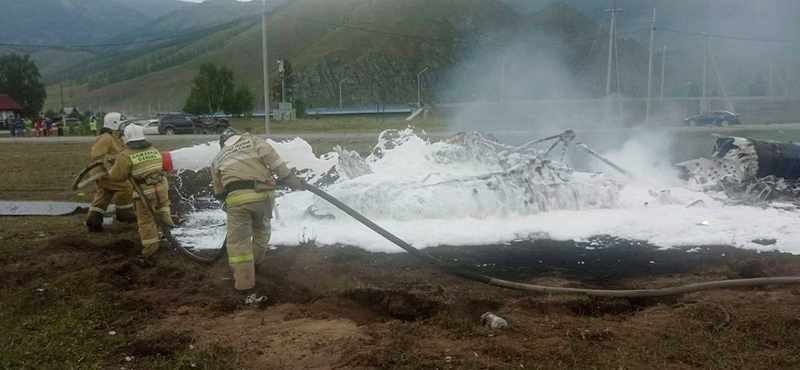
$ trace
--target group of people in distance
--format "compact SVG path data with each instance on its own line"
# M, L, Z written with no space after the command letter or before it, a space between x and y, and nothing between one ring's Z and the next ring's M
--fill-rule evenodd
M38 117L33 119L16 116L13 115L6 118L5 125L8 129L11 137L41 137L48 137L52 136L52 131L55 127L58 136L64 136L64 124L63 120L59 120L55 121L51 118L47 117Z

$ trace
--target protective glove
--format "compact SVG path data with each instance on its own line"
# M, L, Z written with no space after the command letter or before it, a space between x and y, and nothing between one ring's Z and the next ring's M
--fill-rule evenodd
M103 160L103 166L107 173L108 172L109 172L113 166L115 161L115 159L106 158L104 159Z
M304 190L306 185L306 182L302 179L294 175L290 175L290 176L283 180L283 184L284 184L289 187L296 190Z

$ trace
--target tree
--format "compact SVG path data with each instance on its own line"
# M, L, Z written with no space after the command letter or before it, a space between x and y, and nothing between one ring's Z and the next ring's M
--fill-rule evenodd
M285 92L285 100L288 102L293 102L295 79L293 72L292 64L287 60L283 60L284 71L283 74L283 81L284 91L282 91L281 76L276 77L271 86L272 102L282 102L282 93Z
M29 117L38 116L42 109L46 98L46 90L39 71L37 67L28 55L22 56L14 54L0 56L0 93L8 94L10 96L23 106L22 115Z
M254 108L255 100L247 85L242 85L237 89L234 84L234 75L232 70L223 66L218 68L213 63L206 63L201 65L199 73L195 80L189 96L184 107L185 112L199 115L212 114L223 112L237 116L251 112Z
M255 109L255 96L251 92L247 85L241 85L236 91L234 99L224 111L227 113L236 117L249 114Z
M186 112L199 115L206 114L213 114L222 111L225 103L230 101L235 92L235 86L233 82L233 71L225 67L217 68L213 63L205 63L200 66L200 70L198 75L194 80L194 86L191 90L190 95L186 102L184 109Z

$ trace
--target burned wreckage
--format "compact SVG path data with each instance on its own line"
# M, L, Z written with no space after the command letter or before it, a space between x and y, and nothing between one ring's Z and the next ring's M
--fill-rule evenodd
M749 139L738 137L722 137L717 139L711 158L702 158L679 163L675 166L680 170L680 178L685 181L693 182L708 192L718 192L725 195L731 204L764 205L771 202L788 203L800 206L800 147L797 143Z
M677 164L678 172L663 168L664 179L640 178L577 140L574 132L568 131L519 146L505 145L490 135L474 132L462 133L438 142L410 129L385 131L379 135L376 146L365 155L338 147L331 152L317 157L309 144L301 139L271 143L297 174L363 215L404 235L412 244L421 246L454 245L480 245L515 240L551 239L584 241L603 234L630 240L642 240L661 247L714 244L733 240L746 247L755 247L754 240L774 238L774 229L794 230L793 214L780 212L795 210L800 150L795 144L766 142L737 138L721 138L712 157ZM325 200L309 192L278 192L273 221L273 242L282 245L299 245L311 239L319 245L351 245L374 251L394 251L396 247L353 224L352 218ZM209 183L207 170L199 166L176 174L182 202L193 206L179 212L183 221L176 233L198 245L218 246L224 237L224 216L210 196L202 196ZM563 158L579 151L606 164L607 172L587 172L570 167ZM214 155L214 145L186 148L180 155L195 158ZM779 247L796 239L793 232L777 241ZM750 210L764 214L756 221L747 215Z
M530 215L547 211L568 210L609 209L617 207L621 190L634 175L577 140L572 130L517 146L505 145L490 135L475 132L461 133L439 142L431 142L408 130L387 130L380 134L377 144L367 156L338 147L332 152L317 158L308 149L310 157L320 163L304 166L295 161L295 170L310 183L328 188L330 192L369 217L398 220L505 217ZM752 205L775 201L793 203L800 194L800 144L723 137L718 139L711 158L696 159L676 164L680 178L695 189L702 191L723 203ZM603 163L622 176L576 171L562 161L568 148L580 150ZM207 173L187 171L179 174L180 194L204 194ZM321 198L306 206L303 218L332 219L342 215ZM211 208L211 200L204 205L194 204L192 208ZM553 141L541 150L535 147L548 141ZM280 198L276 214L284 212ZM275 143L276 149L280 152L284 143ZM665 196L655 191L652 196L657 198Z

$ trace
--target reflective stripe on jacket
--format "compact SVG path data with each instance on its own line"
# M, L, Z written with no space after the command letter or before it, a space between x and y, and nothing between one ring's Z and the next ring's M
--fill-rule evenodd
M225 194L225 186L238 181L256 181L255 189L241 190L232 191L226 198L227 206L231 206L265 200L274 194L275 187L272 183L274 174L282 179L287 177L292 173L271 145L264 139L245 133L235 144L225 147L216 155L211 164L211 171L215 194Z

